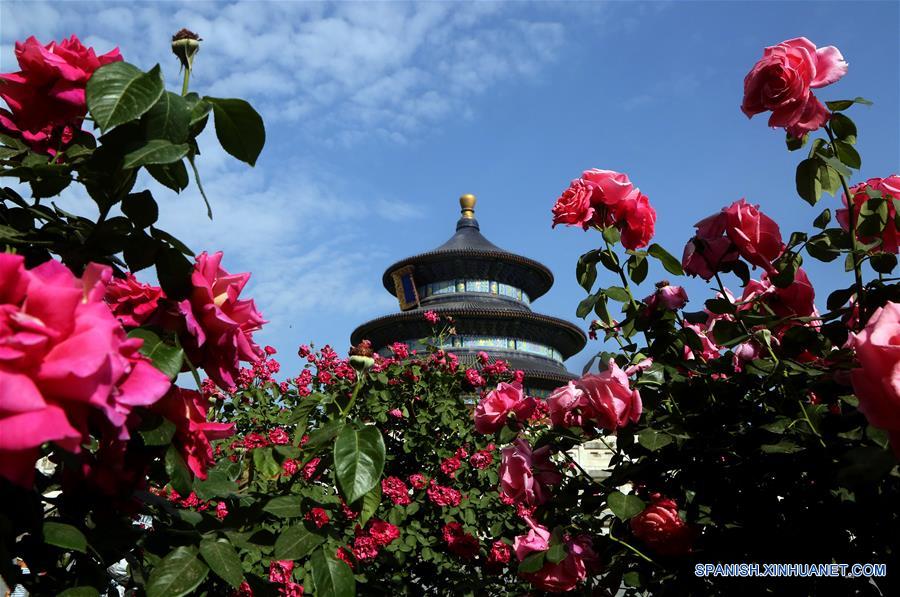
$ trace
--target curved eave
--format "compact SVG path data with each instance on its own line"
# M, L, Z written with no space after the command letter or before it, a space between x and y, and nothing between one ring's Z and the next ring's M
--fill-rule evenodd
M498 262L514 266L526 270L530 275L523 276L520 282L532 301L543 295L552 287L554 280L552 272L544 265L537 261L512 253L500 250L496 251L479 249L451 249L426 252L406 258L394 263L385 270L382 281L386 290L396 296L395 289L391 273L399 268L409 265L417 266L426 265L437 262L472 261Z
M510 321L508 322L524 321L536 324L562 333L563 342L552 342L551 346L559 350L565 360L581 351L587 343L587 336L579 327L565 320L537 313L472 307L444 308L436 307L432 310L442 315L450 315L457 319L456 324L462 333L466 333L467 320ZM396 326L400 325L422 329L418 337L427 336L431 327L425 322L422 308L409 311L392 314L371 320L357 327L351 335L351 343L355 345L365 339L373 340L376 350L386 345L388 341L398 341ZM543 338L532 337L527 339L538 341L548 341Z

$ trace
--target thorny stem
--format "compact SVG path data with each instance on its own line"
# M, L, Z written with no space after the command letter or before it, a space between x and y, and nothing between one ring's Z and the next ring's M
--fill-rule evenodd
M608 536L611 540L624 546L630 550L643 559L652 564L659 566L654 560L647 556L639 550L628 543L615 537L610 529Z

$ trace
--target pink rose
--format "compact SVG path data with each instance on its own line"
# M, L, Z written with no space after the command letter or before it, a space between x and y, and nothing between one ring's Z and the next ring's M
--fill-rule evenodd
M633 534L656 552L662 555L681 555L690 552L693 539L693 530L680 518L676 502L655 493L652 497L652 503L646 507L644 511L631 519L630 524Z
M499 473L501 493L508 498L518 502L524 502L530 505L538 505L543 503L549 498L548 487L557 484L563 479L550 458L550 447L546 446L534 451L526 440L519 438L514 441L512 445L503 448Z
M165 296L161 288L141 283L129 271L124 278L112 278L106 289L105 299L113 313L125 327L139 327L147 321L156 313L159 303Z
M529 519L527 521L530 527L526 535L522 535L515 537L513 547L516 556L519 561L524 560L530 553L547 551L549 548L549 543L551 535L550 531L545 527Z
M575 179L557 200L552 209L553 217L553 227L559 224L571 226L582 226L585 230L590 226L595 213L594 209L591 204L591 199L593 192L593 187L581 179Z
M485 385L485 381L476 369L470 368L465 371L465 376L467 381L473 388L477 388Z
M598 208L606 208L607 214L616 217L622 213L622 208L625 202L634 198L635 192L633 185L626 174L613 171L593 168L583 172L580 179L592 189L591 204ZM604 221L595 221L598 226L604 226Z
M252 300L239 300L239 296L251 274L230 274L220 266L223 254L218 252L211 256L204 252L197 257L191 279L193 287L190 297L178 303L178 310L185 320L187 336L183 342L187 355L195 366L202 367L219 386L225 388L235 386L235 379L239 371L239 361L256 362L264 353L253 340L252 333L260 329L265 322Z
M111 269L90 263L80 281L60 262L48 261L31 270L26 270L22 256L0 253L0 475L24 486L30 486L41 444L51 441L70 452L79 452L81 444L88 439L88 420L95 420L103 426L101 431L121 440L129 437L126 420L134 407L152 405L168 390L171 381L138 353L142 340L129 339L102 299Z
M688 297L686 292L683 287L669 285L668 282L662 282L657 285L657 291L643 300L651 310L658 308L665 310L678 310L684 307L688 301Z
M900 455L900 304L889 302L873 313L864 329L857 333L851 335L847 345L855 349L859 367L851 370L851 379L854 391L859 400L859 410L864 414L871 425L890 431L892 445L896 454Z
M293 561L287 560L273 560L270 565L269 579L270 583L283 584L291 581L294 565Z
M630 422L638 422L642 411L642 404L639 392L630 388L628 375L610 358L607 370L599 374L589 374L554 391L547 400L551 421L554 425L566 427L579 426L586 428L598 427L610 431L623 427Z
M771 262L781 255L784 246L779 228L776 222L761 212L758 206L749 205L743 198L723 210L725 217L725 232L735 245L742 257L752 264L759 266L768 271L772 269Z
M174 387L167 395L153 407L153 410L170 420L176 427L174 442L191 471L200 479L206 479L207 468L215 462L210 440L229 438L235 431L235 425L231 423L222 423L208 422L207 417L209 406L208 398L196 391Z
M726 217L723 210L696 223L695 227L697 231L694 238L688 241L685 247L682 262L684 270L692 276L699 276L706 280L710 280L716 272L723 271L724 267L738 259L739 254L736 245L725 235L726 225Z
M707 333L708 329L703 328L696 324L692 324L683 320L682 327L693 331L699 338L701 343L702 349L698 356L693 350L686 346L684 349L686 359L691 360L698 358L707 361L716 359L720 357L719 347L709 338Z
M740 302L745 303L755 300L760 300L780 318L791 317L807 317L815 314L815 291L806 273L802 268L798 268L791 284L784 288L778 288L771 283L768 274L763 274L760 281L751 280L745 288Z
M585 535L581 535L575 538L565 537L564 544L567 554L565 559L557 563L547 561L541 569L533 573L522 574L522 576L538 589L551 592L566 592L575 589L578 584L586 579L587 575L588 564L593 564L598 558L592 548L592 543L589 537Z
M508 383L500 382L496 389L488 393L477 405L474 412L474 427L480 433L487 434L494 433L505 425L510 415L514 415L517 421L528 420L535 408L535 398L525 396L522 385L518 382Z
M775 46L767 47L764 51L763 58L758 61L747 75L744 82L744 97L741 109L749 117L770 110L769 127L784 127L790 135L797 138L822 126L829 117L828 111L814 95L810 89L823 87L839 80L847 71L847 65L838 49L832 46L818 48L806 38L801 37L785 41Z
M895 204L891 199L900 199L900 175L893 175L886 178L871 178L850 188L853 200L855 219L859 223L859 214L862 207L870 198L865 189L880 191L885 199L888 208L887 221L880 235L882 242L880 246L874 248L873 251L878 251L897 254L900 241L896 224L897 220L897 212ZM848 198L844 193L842 197L844 208L836 210L836 218L844 230L849 230ZM859 235L860 240L866 243L872 242L875 238Z
M103 65L122 60L118 48L98 57L92 48L87 48L74 36L59 43L52 42L44 46L33 36L22 42L15 42L15 52L21 71L0 74L0 96L9 106L10 111L0 109L0 129L15 136L20 136L36 152L54 155L69 144L80 129L86 112L85 89L88 80L95 70Z

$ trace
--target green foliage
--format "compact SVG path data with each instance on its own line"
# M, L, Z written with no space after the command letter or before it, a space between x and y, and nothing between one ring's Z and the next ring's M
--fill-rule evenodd
M385 447L380 431L376 427L367 426L357 430L351 426L345 426L335 440L333 452L336 479L339 487L348 502L353 502L371 491L380 478L384 467Z

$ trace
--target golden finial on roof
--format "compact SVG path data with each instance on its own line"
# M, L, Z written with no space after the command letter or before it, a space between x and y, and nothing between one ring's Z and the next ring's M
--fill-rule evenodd
M474 194L464 194L459 199L461 210L462 218L474 218L474 208L477 200Z

